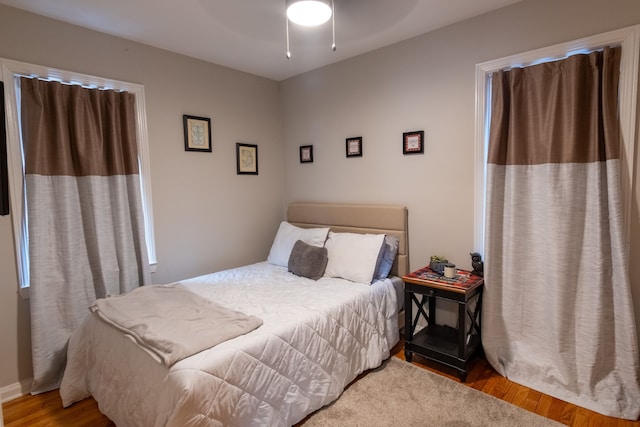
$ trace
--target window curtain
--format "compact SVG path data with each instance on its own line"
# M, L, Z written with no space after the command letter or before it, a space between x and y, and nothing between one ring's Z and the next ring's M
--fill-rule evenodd
M628 272L621 203L618 108L618 89L621 48L607 48L602 51L572 56L564 60L493 73L490 133L487 172L486 235L485 248L485 288L482 326L483 344L488 361L501 374L516 382L561 399L606 415L635 420L640 414L640 395L637 339Z
M89 313L88 306L97 298L124 293L151 281L145 240L135 121L134 95L126 92L93 89L30 78L21 78L21 118L24 154L30 269L30 300L33 372L32 394L58 388L66 357L66 346L69 336Z
M8 181L7 150L6 139L6 122L4 92L4 84L0 80L0 215L4 216L9 214L9 204Z

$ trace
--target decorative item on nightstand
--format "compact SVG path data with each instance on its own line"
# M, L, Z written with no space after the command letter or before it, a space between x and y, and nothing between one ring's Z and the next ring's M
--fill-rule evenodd
M455 264L449 263L448 263L444 265L444 277L451 279L455 279L456 277L456 271Z
M445 274L444 273L445 264L448 264L449 262L447 258L440 256L434 255L430 257L430 263L429 267L435 272L441 275Z
M479 276L483 276L483 263L482 258L480 253L474 252L470 254L472 262L472 266L473 270L472 273Z

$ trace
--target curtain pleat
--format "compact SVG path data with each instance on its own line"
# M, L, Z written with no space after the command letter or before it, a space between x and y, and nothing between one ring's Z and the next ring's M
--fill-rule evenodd
M487 175L485 266L485 286L482 329L484 350L489 362L498 372L514 381L558 398L607 415L636 420L640 414L640 393L637 339L628 272L628 257L624 243L620 185L619 133L617 109L620 48L607 48L602 51L533 66L497 72L492 76L492 103Z
M9 201L8 178L7 151L6 136L5 108L4 91L4 84L0 80L0 215L4 216L9 214Z
M130 93L100 90L28 78L21 78L22 123L29 241L30 273L30 295L34 380L31 393L43 392L58 387L66 358L66 344L70 335L89 313L88 307L97 298L124 293L151 281L146 247L135 128L134 96Z

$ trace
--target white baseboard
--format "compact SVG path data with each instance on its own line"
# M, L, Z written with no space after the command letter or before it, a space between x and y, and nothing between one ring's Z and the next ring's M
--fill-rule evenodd
M25 395L29 393L32 381L32 379L28 379L0 388L0 399L1 403L4 403Z

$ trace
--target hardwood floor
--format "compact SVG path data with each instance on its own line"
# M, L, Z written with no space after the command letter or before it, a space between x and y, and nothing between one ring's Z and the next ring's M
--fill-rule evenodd
M99 427L116 426L108 418L99 412L96 402L91 397L73 405L67 409L63 409L58 390L33 396L27 395L3 404L3 411L5 427L55 427L82 427L86 426Z
M512 382L497 374L484 358L479 358L474 362L465 384L471 387L530 411L554 420L568 426L583 426L640 427L640 421L633 422L604 416L588 410L543 394ZM5 427L77 427L102 427L115 426L110 420L99 412L96 402L90 398L77 403L66 409L62 408L58 390L35 396L25 396L3 404L4 421ZM413 359L413 364L449 378L459 382L455 371L428 361L416 355ZM405 360L402 340L393 350L395 357Z
M544 394L513 382L498 374L489 364L483 356L473 362L465 385L493 396L534 413L556 421L568 426L583 427L593 427L598 426L609 427L640 427L640 421L629 421L605 416L589 410ZM415 354L411 362L416 365L438 374L459 382L457 374L454 370L427 360ZM402 341L395 349L394 355L405 361Z

